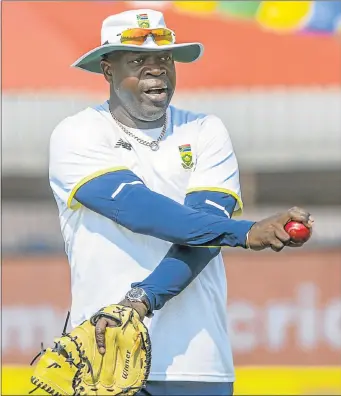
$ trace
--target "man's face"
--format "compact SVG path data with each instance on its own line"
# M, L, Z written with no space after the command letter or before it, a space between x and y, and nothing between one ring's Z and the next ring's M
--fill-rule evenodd
M102 67L106 79L112 85L112 89L122 105L129 114L135 118L145 121L154 121L159 119L164 115L173 95L176 83L176 74L174 62L170 51L150 52L123 52L110 54L106 60L102 61Z

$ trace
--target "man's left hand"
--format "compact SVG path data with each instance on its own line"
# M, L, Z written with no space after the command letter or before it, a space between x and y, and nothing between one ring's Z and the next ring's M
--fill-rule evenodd
M95 328L95 336L98 350L100 354L105 355L105 332L107 327L116 327L118 323L113 320L103 317L101 317L97 322ZM124 298L118 305L122 305L133 309L137 311L140 317L140 320L143 321L146 315L148 310L145 304L138 302L132 302Z

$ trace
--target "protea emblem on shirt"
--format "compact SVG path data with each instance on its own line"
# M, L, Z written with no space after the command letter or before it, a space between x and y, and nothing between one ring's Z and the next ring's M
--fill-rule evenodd
M191 146L190 144L187 144L179 146L179 150L182 161L182 165L184 169L191 169L193 166L193 159L192 155Z

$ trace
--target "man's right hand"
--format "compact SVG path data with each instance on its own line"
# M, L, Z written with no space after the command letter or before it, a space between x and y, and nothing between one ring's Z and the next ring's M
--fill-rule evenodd
M252 250L259 251L270 247L273 250L277 252L281 251L286 246L295 247L299 247L303 245L303 243L294 243L290 241L290 237L283 227L290 221L295 221L303 223L307 227L311 229L313 225L314 221L310 213L298 207L294 207L286 212L275 215L255 223L251 228L248 234L248 247Z

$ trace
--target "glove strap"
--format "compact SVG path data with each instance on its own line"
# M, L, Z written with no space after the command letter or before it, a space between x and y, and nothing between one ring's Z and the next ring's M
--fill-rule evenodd
M104 318L112 320L116 322L118 327L122 326L122 320L116 316L115 316L103 311L106 308L104 307L93 315L90 319L90 323L94 326L96 326L97 323L100 318L104 317ZM120 317L120 313L123 311L117 311L114 313L117 313Z

